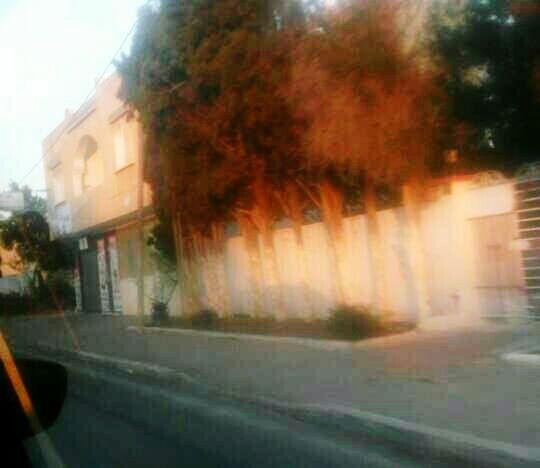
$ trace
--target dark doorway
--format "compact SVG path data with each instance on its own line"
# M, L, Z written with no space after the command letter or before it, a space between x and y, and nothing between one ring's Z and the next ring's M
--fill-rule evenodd
M83 307L83 311L87 313L100 313L101 311L97 256L97 251L93 248L89 248L80 252L81 283Z

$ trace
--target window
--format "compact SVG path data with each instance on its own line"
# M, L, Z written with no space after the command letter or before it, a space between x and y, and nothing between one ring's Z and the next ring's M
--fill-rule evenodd
M116 169L120 169L126 165L126 154L125 141L122 129L115 131L114 137L115 157Z
M73 194L75 197L79 197L82 193L82 176L79 174L74 174L73 177Z
M53 192L54 204L58 204L63 202L65 198L64 186L63 173L59 170L57 170L53 173L52 178Z
M70 205L66 202L62 202L64 203L57 204L54 209L54 216L53 225L55 230L57 234L65 234L70 233L72 229L71 216Z
M95 153L88 157L86 161L86 166L83 178L84 188L91 188L99 186L103 180L103 168L101 155L99 153Z
M86 135L81 138L78 146L77 153L74 160L74 186L73 190L75 196L79 195L85 190L99 186L103 181L103 164L102 157L98 150L97 142L90 135Z
M73 196L78 197L82 195L83 189L83 177L85 168L84 159L80 157L76 157L73 162Z
M133 152L131 151L131 147L129 139L129 130L125 121L121 120L114 124L114 140L115 162L116 170L119 170L132 163L133 163Z

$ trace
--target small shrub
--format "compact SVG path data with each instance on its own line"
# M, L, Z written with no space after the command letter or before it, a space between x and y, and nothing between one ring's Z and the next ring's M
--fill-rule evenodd
M247 321L251 319L253 317L248 314L244 313L236 313L231 316L231 318L234 320L243 321Z
M219 321L219 317L216 311L209 309L202 309L196 313L191 316L191 323L194 328L209 329L216 328Z
M382 332L384 328L382 322L378 317L374 315L368 307L361 307L347 306L343 305L337 307L332 310L328 323L329 330L334 335L339 338L347 340L355 340L375 335Z
M169 314L168 307L166 303L161 301L154 301L152 304L152 308L151 312L152 316L152 321L156 323L162 323L168 318Z

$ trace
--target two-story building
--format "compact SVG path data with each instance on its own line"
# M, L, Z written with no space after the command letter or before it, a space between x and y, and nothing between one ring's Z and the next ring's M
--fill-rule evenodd
M137 310L137 274L139 261L143 261L145 270L145 290L150 294L152 285L153 265L147 254L142 260L138 254L138 237L137 232L139 168L141 161L141 131L139 123L118 95L121 84L120 75L114 74L96 87L94 95L75 113L67 111L64 120L43 140L44 167L48 198L48 208L53 236L72 239L77 247L77 267L75 273L75 284L78 309L87 312L123 313L134 314ZM142 209L146 234L154 221L149 187L144 183Z

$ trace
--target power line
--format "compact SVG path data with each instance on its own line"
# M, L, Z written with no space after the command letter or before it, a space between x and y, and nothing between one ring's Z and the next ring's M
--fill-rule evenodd
M86 96L80 105L73 114L71 122L77 117L79 112L88 101L94 92L96 87L101 81L116 58L121 51L137 25L138 17L133 23L126 35L124 37L120 45L115 52L111 59L97 79L95 84ZM37 168L58 142L65 132L69 125L65 125L63 129L59 133L47 150L41 156L31 168L19 181L19 185Z

